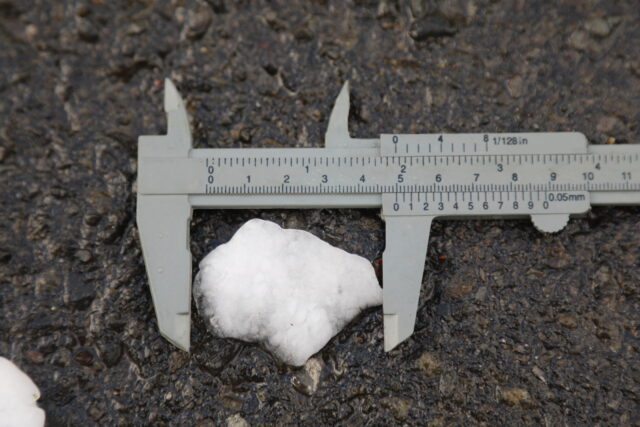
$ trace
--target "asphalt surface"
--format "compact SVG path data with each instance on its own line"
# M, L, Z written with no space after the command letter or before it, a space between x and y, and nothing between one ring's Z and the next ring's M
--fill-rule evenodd
M352 83L352 136L371 137L390 132L582 131L592 143L640 143L640 10L637 1L442 0L437 2L351 1L232 2L223 0L155 2L0 0L0 354L15 361L40 387L49 425L232 425L278 423L373 425L406 424L433 425L635 425L640 417L640 210L636 207L597 207L556 235L541 235L528 221L464 221L435 223L432 231L415 335L389 354L383 353L381 309L370 309L348 326L301 370L283 365L257 346L211 337L194 309L191 354L176 350L158 334L142 259L135 220L136 153L139 134L163 134L162 79L170 76L186 100L196 147L321 147L332 103L345 79ZM195 263L253 216L310 231L333 244L373 260L384 250L384 224L374 210L197 211L191 226L191 247Z

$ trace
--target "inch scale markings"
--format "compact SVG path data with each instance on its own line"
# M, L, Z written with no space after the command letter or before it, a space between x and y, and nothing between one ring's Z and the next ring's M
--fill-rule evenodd
M347 123L349 104L348 85L344 86L335 103L322 149L192 149L187 116L181 98L172 83L166 79L164 104L168 120L168 134L163 136L141 136L139 140L137 217L144 257L160 331L170 342L187 351L190 345L191 257L189 250L189 223L193 209L292 208L362 208L381 207L386 229L386 245L383 257L383 298L385 350L390 350L413 333L431 222L434 218L475 217L499 218L530 217L537 228L544 232L559 232L573 215L585 214L592 205L619 205L640 204L640 145L589 145L584 135L574 132L535 133L385 134L376 139L354 139L349 136Z

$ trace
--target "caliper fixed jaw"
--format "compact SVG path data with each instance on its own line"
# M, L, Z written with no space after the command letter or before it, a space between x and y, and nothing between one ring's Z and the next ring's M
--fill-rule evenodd
M144 259L160 333L169 341L180 349L188 351L190 346L190 335L192 258L189 249L189 229L192 211L188 195L145 194L139 191L137 197L137 222ZM182 100L172 81L165 79L164 108L167 115L167 134L158 136L140 136L138 156L138 189L149 186L143 180L153 179L152 175L144 173L147 159L167 157L180 158L187 158L191 149L191 138L187 114Z

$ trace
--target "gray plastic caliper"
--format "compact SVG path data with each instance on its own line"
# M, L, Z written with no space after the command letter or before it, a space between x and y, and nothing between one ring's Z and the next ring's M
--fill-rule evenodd
M386 247L383 254L383 279L384 349L389 351L413 333L431 223L434 218L475 217L503 218L530 217L537 228L544 232L559 232L573 215L583 214L593 205L611 204L620 205L640 204L640 145L589 145L582 133L383 134L377 139L353 139L348 132L349 93L347 83L341 90L330 117L324 148L266 149L193 149L188 119L182 99L171 81L165 80L164 108L168 119L168 135L139 137L137 220L150 287L161 334L180 349L188 350L190 345L191 285L192 280L189 225L193 209L290 208L364 208L381 207L386 226Z

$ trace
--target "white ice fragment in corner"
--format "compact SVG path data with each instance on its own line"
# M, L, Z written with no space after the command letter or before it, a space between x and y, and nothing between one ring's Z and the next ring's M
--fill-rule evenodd
M4 357L0 357L0 427L39 427L44 426L45 420L45 412L37 406L36 401L40 398L40 393L38 388L29 377L10 361Z
M382 293L373 268L368 260L330 245L308 232L300 230L283 229L275 223L254 219L244 224L229 242L216 248L201 261L194 285L194 294L199 311L215 335L260 343L288 364L300 366L323 346L362 310L382 303Z

